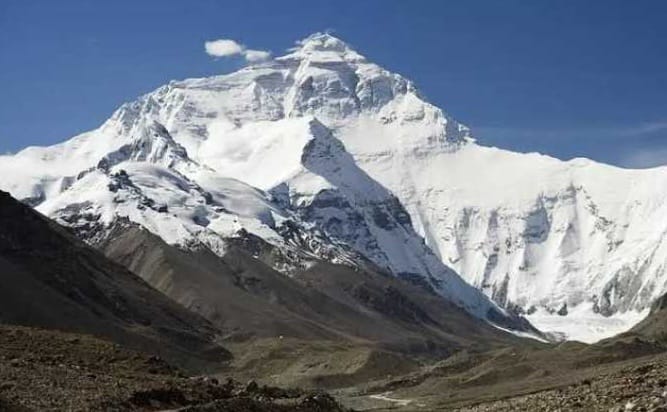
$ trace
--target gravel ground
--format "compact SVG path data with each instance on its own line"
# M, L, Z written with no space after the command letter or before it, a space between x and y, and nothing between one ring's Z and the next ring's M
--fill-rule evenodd
M611 412L632 411L638 411L667 412L667 359L657 359L656 361L638 366L628 367L612 373L599 375L592 379L587 379L577 384L560 388L459 409L460 412L503 411L539 411L543 412L558 411L607 411Z
M345 410L328 394L300 390L261 386L252 381L243 384L230 379L222 381L208 376L188 377L159 358L122 349L117 345L87 336L19 327L0 326L0 411L22 412L27 411L154 411L174 410L192 412L235 411L307 411L336 412Z

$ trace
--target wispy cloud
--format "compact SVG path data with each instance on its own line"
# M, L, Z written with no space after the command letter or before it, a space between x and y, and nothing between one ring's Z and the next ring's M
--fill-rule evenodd
M513 128L488 126L490 127L481 126L473 128L473 132L482 136L494 136L524 138L549 139L580 138L596 139L607 139L631 137L639 137L663 132L667 132L667 121L656 121L654 122L647 122L629 126L609 127L591 127L552 129L530 128Z
M492 142L501 146L509 147L515 150L536 150L568 158L582 156L591 156L600 160L609 161L622 167L635 168L644 168L667 165L667 121L659 120L631 125L596 127L562 128L545 129L539 128L472 127L472 131L482 144Z
M657 148L640 149L629 153L621 159L621 166L628 168L647 168L665 165L667 165L667 147L655 149Z
M636 134L640 134L653 133L658 132L667 131L667 121L661 121L657 122L653 122L643 123L633 130Z
M206 41L204 45L206 53L215 58L228 57L239 55L243 56L245 60L252 63L266 60L270 58L271 54L269 51L250 49L248 49L243 45L231 39L218 39L216 40Z

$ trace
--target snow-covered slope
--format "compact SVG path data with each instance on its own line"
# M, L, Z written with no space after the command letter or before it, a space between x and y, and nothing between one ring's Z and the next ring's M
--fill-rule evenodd
M175 81L121 107L100 128L49 148L29 148L15 155L0 157L0 187L43 211L85 231L88 226L105 225L118 216L128 217L173 244L189 247L200 242L221 254L226 238L250 232L298 259L285 259L284 271L320 256L351 264L361 256L397 275L424 282L481 316L494 306L462 282L453 270L501 305L526 314L540 327L588 341L620 331L639 320L654 298L667 291L664 201L667 189L667 169L625 170L581 159L565 162L535 154L519 154L475 144L468 129L425 100L409 81L368 61L340 40L327 34L316 34L300 42L287 55L222 76ZM285 237L298 227L300 242Z

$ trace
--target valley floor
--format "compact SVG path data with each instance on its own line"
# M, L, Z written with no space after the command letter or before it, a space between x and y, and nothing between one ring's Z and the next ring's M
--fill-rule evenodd
M508 347L481 353L462 351L441 359L426 359L358 344L324 341L315 342L284 338L225 343L235 357L217 375L187 376L157 356L129 351L118 345L83 335L12 326L0 326L0 411L179 411L184 412L263 411L429 411L436 410L465 412L494 411L667 411L667 353L660 343L635 336L620 337L598 345L569 342L557 346L539 345Z
M388 411L449 410L465 412L486 411L667 411L667 354L662 346L654 341L625 336L594 346L570 342L544 349L526 348L507 348L482 354L460 353L402 376L384 379L352 389L346 389L332 392L347 406L360 411Z
M502 388L492 386L479 389L479 397L484 398L499 397L503 399L479 402L469 399L466 406L457 406L458 402L448 404L447 398L457 398L455 393L442 393L440 397L414 398L390 391L380 394L355 397L344 399L344 403L360 411L420 411L441 410L463 412L493 412L530 411L554 412L559 411L603 411L607 412L640 411L663 412L667 411L667 354L636 361L634 365L616 365L605 369L611 369L602 373L592 370L576 373L570 378L563 377L564 382L577 382L561 385L556 385L550 389L531 392L531 387L521 388L518 384L514 389L518 391L527 391L527 394L504 397Z

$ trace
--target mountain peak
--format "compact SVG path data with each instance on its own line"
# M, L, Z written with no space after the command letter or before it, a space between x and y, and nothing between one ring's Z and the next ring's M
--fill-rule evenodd
M305 50L321 50L344 51L350 47L342 40L328 33L316 32L301 40L297 41L300 49Z
M326 32L318 32L296 42L296 47L289 50L291 53L278 59L288 59L297 58L301 59L307 57L314 58L326 58L330 59L335 56L347 61L362 61L366 59L354 50L346 43L342 40Z

